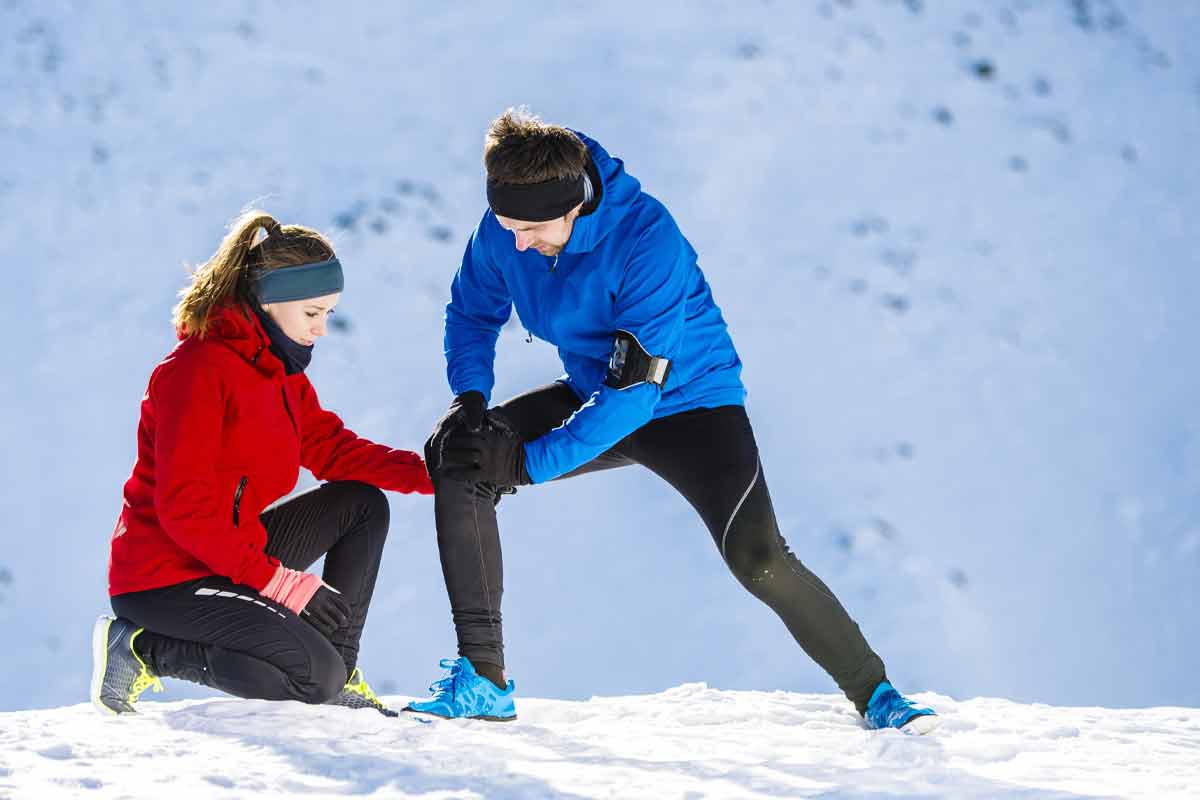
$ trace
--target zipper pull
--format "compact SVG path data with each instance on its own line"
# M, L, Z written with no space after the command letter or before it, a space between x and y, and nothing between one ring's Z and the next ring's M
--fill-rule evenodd
M235 493L233 505L233 523L235 527L239 527L240 504L246 484L248 480L248 476L241 476Z
M525 339L526 343L531 343L533 342L533 338L531 332L529 332L526 328L527 335Z
M555 255L549 270L550 272L554 272L557 266L559 258L559 255Z

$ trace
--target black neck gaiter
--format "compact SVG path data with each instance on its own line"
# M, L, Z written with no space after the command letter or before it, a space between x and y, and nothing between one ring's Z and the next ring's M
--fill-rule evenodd
M283 363L286 374L290 375L305 371L311 360L313 346L305 346L292 340L278 325L258 304L254 303L252 308L270 339L270 349Z

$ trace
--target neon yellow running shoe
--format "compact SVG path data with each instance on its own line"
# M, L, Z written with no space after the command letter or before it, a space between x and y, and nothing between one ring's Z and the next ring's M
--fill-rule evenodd
M385 706L367 683L360 669L356 667L339 694L339 695L328 701L327 704L351 708L373 708L388 717L395 717L399 716L398 712L391 710Z
M94 626L92 639L93 655L93 670L91 686L91 701L101 712L112 714L136 713L134 705L145 690L152 688L155 693L164 691L162 683L142 659L133 646L136 639L144 630L125 619L100 616Z

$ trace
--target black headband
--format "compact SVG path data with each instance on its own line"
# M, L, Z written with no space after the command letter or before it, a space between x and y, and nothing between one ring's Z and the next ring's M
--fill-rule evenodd
M520 184L498 183L489 179L487 183L487 197L489 205L495 214L517 220L531 222L543 222L561 217L585 201L587 193L585 173L533 184Z

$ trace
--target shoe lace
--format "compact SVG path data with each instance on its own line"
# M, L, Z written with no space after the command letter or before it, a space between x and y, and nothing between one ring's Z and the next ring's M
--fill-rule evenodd
M130 648L140 668L139 673L133 681L129 691L129 702L136 702L142 693L148 689L152 689L154 693L160 693L165 690L160 679L150 671L148 666L138 653L132 643L143 630L137 630L130 639Z
M447 670L446 675L430 684L429 689L433 693L435 698L442 698L448 695L451 699L457 695L464 682L463 669L459 661L455 659L442 659L438 662L440 667Z
M882 726L891 726L908 714L909 711L914 709L924 711L922 707L910 700L893 687L881 695L874 709L874 714Z
M358 695L375 706L383 706L382 702L366 681L360 668L356 667L344 687L344 690Z
M132 683L129 694L129 698L130 702L135 702L146 689L150 688L155 693L160 693L165 690L159 678L155 676L143 665L142 670Z

